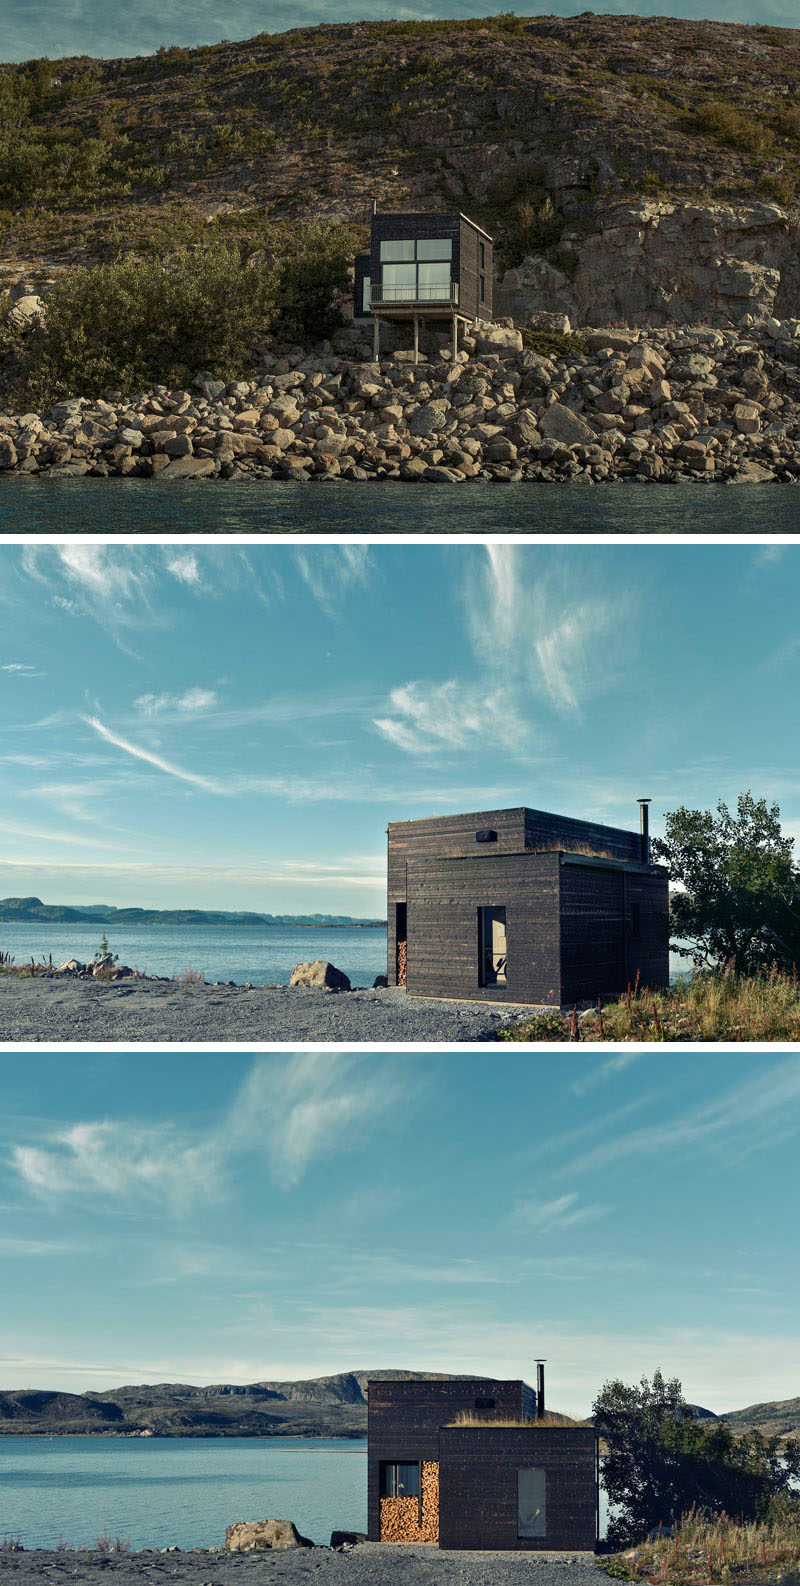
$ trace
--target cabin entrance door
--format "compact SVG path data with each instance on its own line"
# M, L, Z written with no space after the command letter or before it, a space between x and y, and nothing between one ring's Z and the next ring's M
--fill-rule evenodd
M483 986L506 986L507 980L506 907L485 906L479 909L479 984Z

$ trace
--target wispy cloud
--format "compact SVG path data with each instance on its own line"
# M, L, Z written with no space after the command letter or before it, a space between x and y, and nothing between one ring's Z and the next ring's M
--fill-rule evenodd
M642 1060L646 1053L633 1052L620 1054L604 1061L591 1070L584 1076L572 1082L571 1088L576 1095L583 1095L609 1080L614 1078L633 1064Z
M161 756L120 736L95 717L84 717L83 720L103 739L121 751L136 759L152 765L167 775L210 792L219 794L225 791L223 785L199 774L184 769L165 759Z
M528 727L517 718L512 702L452 679L440 684L411 682L397 686L390 692L385 715L374 718L374 725L381 734L396 746L413 754L441 753L442 749L461 750L474 746L497 744L512 748L528 737Z
M628 589L608 591L597 573L591 577L592 594L586 594L585 581L577 587L564 565L545 550L492 543L470 569L465 590L465 606L472 643L483 670L506 694L519 688L528 699L542 699L560 713L578 715L588 699L613 687L620 663L628 659L635 640L635 603Z
M528 1231L544 1235L555 1232L561 1233L569 1229L596 1221L612 1211L614 1207L599 1203L580 1205L578 1192L574 1191L548 1200L531 1198L520 1200L514 1208L513 1220Z
M333 615L342 599L356 590L365 588L369 581L371 569L370 549L368 545L354 542L335 547L315 546L312 552L304 550L295 552L296 565L303 580L322 609L329 615Z
M167 570L177 579L186 585L198 587L202 584L202 580L196 554L192 552L179 552L177 553L166 553L166 562Z
M159 694L150 693L141 696L134 701L136 710L147 716L153 716L167 710L173 710L187 714L211 710L219 703L219 697L215 690L194 685L180 694L163 693Z
M770 1149L775 1143L800 1133L800 1063L793 1057L772 1066L761 1061L750 1078L732 1087L710 1102L672 1118L660 1117L657 1123L623 1131L583 1150L559 1171L565 1173L596 1171L632 1157L701 1150L719 1153L727 1165L756 1150Z
M140 1192L172 1203L177 1209L200 1197L211 1197L216 1190L215 1141L206 1139L199 1143L186 1142L172 1126L138 1128L130 1124L107 1120L96 1122L82 1122L52 1135L45 1146L17 1145L12 1148L11 1161L23 1183L39 1197L50 1198L71 1195L90 1195L118 1201Z
M0 664L0 670L8 674L21 678L40 678L45 675L36 665L28 663L12 662Z
M27 1189L44 1201L79 1196L117 1204L141 1198L156 1199L177 1212L222 1194L245 1152L264 1156L274 1185L284 1192L293 1189L318 1160L352 1152L359 1128L373 1134L378 1125L394 1116L407 1119L418 1083L390 1062L367 1056L321 1051L258 1059L244 1079L219 1126L191 1133L169 1124L144 1126L112 1119L82 1121L46 1134L44 1140L12 1144L10 1164Z

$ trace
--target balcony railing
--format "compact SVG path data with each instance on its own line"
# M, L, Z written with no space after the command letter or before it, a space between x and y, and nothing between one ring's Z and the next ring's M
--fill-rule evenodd
M452 282L423 286L393 286L377 287L373 290L371 304L373 310L382 306L402 306L406 307L427 306L433 303L442 303L457 305L459 301L459 282Z

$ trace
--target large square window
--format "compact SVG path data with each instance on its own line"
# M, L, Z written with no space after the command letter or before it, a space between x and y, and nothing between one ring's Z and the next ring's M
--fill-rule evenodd
M381 1495L385 1497L419 1497L420 1489L420 1469L418 1463L385 1462L381 1466Z

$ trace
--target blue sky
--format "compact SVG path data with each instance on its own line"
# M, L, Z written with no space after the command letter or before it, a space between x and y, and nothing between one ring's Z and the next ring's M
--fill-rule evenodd
M800 1118L800 1059L783 1054L549 1054L539 1059L509 1051L499 1066L478 1053L253 1055L185 1053L81 1054L79 1062L56 1055L3 1053L0 1191L3 1286L0 1386L100 1388L131 1381L244 1381L386 1367L527 1376L537 1355L547 1356L551 1405L581 1413L609 1375L632 1381L658 1367L681 1378L688 1397L719 1411L798 1392L800 1268L788 1255L796 1248L795 1182Z
M636 828L636 797L651 796L653 830L679 803L708 808L746 788L779 802L787 831L800 838L800 549L781 545L346 545L120 545L77 541L0 549L0 896L37 894L47 901L383 915L387 820L523 804Z
M122 8L110 9L104 0L29 0L21 7L17 0L0 0L0 51L4 60L21 60L45 55L54 58L77 53L105 57L151 53L163 45L197 46L227 39L245 39L261 31L280 32L293 27L367 19L443 18L491 15L508 8L478 0L442 0L434 4L399 3L395 0L368 0L359 4L335 4L328 0L307 0L303 5L232 0L222 6L218 0L171 0L167 7L139 1ZM600 15L662 15L796 27L796 7L792 0L678 0L666 7L661 0L620 0L597 7ZM546 4L516 6L518 15L575 15L585 8L582 0L546 0Z

